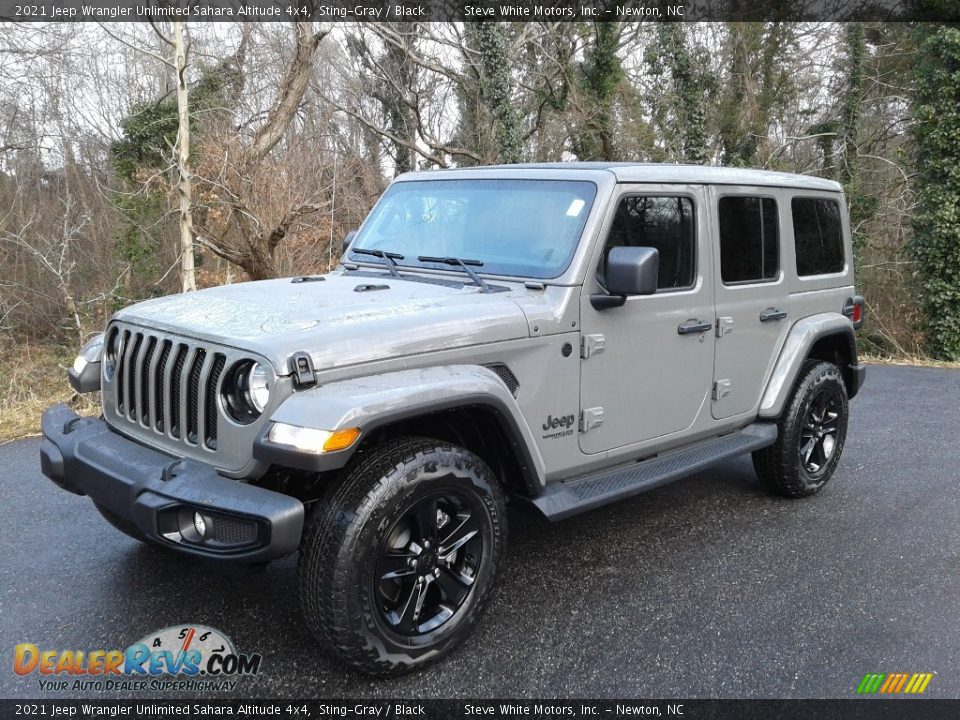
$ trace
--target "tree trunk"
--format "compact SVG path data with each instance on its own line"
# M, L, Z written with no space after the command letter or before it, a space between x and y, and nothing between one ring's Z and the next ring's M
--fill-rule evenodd
M192 191L190 161L190 133L189 92L186 79L187 55L184 37L185 23L177 20L174 24L174 42L176 73L176 92L178 116L178 131L176 147L177 165L177 175L176 190L179 201L180 261L180 270L183 292L194 291L196 286L193 239L194 235L192 212Z
M494 120L494 135L497 143L498 161L504 163L519 163L522 158L522 140L519 116L512 102L510 90L510 61L503 27L498 23L482 23L477 25L476 32L484 76L484 98Z

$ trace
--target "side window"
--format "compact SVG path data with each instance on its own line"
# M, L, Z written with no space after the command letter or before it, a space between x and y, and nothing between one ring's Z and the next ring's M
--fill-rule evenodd
M611 248L625 246L656 248L659 252L659 268L658 289L670 289L693 287L695 276L695 235L693 203L689 197L628 196L621 200L607 239L601 266L598 270L598 278L602 283L607 256Z
M726 284L777 279L779 272L779 241L777 208L776 201L771 198L728 196L720 199L719 208L720 261L722 281Z
M842 235L841 210L837 201L820 198L807 198L797 197L792 199L791 204L795 242L797 272L799 276L809 276L840 272L844 269L844 251Z

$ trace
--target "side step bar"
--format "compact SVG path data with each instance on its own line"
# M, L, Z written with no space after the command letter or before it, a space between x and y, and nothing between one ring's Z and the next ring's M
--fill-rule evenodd
M541 496L529 501L541 511L546 518L556 521L632 496L696 472L718 461L748 453L773 444L777 438L777 426L773 423L757 422L739 431L680 450L646 459L628 466L573 480L549 484Z

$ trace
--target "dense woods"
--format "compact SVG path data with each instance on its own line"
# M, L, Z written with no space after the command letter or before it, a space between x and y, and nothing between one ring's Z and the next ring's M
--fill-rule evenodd
M858 279L869 309L861 348L874 354L960 359L960 29L941 24L699 23L695 24L534 23L432 24L97 24L0 27L0 337L7 359L18 348L74 347L115 309L138 299L227 282L325 270L336 261L341 237L357 224L394 175L408 170L502 162L584 160L687 162L767 168L832 177L845 186L854 226ZM8 372L0 372L0 397L13 387Z

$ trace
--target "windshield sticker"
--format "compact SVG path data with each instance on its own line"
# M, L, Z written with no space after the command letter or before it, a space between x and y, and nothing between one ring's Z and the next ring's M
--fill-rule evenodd
M575 198L571 203L567 211L566 210L566 215L570 217L578 217L585 205L585 201L579 198Z

